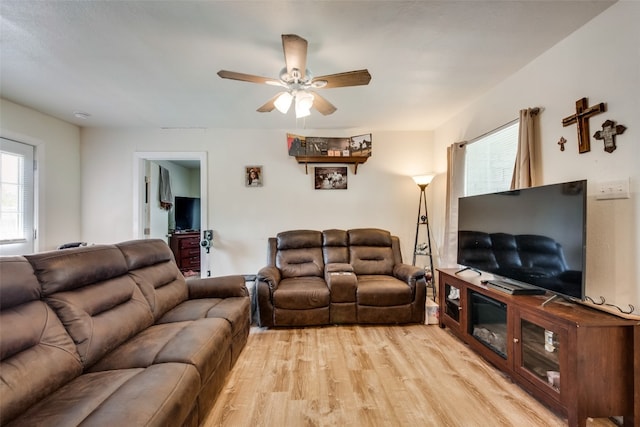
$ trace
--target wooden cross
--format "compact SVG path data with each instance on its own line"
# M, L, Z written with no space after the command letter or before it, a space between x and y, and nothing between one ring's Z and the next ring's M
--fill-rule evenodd
M563 128L573 124L577 125L579 149L579 153L582 153L590 151L590 144L589 119L592 116L606 111L605 103L600 103L592 107L588 107L588 102L586 97L576 101L576 114L565 118L562 120Z
M615 136L624 133L626 127L622 125L617 125L616 127L615 122L610 120L606 120L602 126L603 129L596 132L593 136L598 140L603 140L604 144L604 150L609 153L612 153L616 149Z

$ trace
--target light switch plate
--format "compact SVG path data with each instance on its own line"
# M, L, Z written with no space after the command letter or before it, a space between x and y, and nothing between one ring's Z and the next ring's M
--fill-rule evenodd
M629 188L629 179L624 180L619 180L613 181L603 182L598 185L598 191L596 195L596 199L600 200L613 199L627 199L630 197Z

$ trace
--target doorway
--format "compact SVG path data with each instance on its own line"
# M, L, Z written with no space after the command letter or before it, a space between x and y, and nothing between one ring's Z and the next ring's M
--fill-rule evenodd
M133 235L139 239L160 238L169 243L169 227L176 222L170 220L173 218L173 211L164 211L158 207L158 191L159 165L172 166L177 166L191 170L197 170L200 180L193 185L200 190L197 194L190 194L200 199L200 230L208 230L207 173L207 159L206 152L135 152L134 157L134 192ZM205 277L210 275L208 252L200 248L200 276Z

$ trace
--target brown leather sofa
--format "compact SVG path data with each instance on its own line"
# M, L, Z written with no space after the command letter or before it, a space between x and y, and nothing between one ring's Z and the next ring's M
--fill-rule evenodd
M230 276L186 281L178 269L168 246L162 240L137 240L114 245L101 245L55 251L25 256L0 258L0 425L21 426L197 426L213 405L229 372L247 341L250 324L250 303L243 276Z
M426 282L424 269L403 264L398 238L385 230L367 228L363 229L318 231L310 230L295 230L282 232L268 240L267 266L263 267L256 276L256 290L258 321L260 326L296 326L356 323L423 323L425 319Z

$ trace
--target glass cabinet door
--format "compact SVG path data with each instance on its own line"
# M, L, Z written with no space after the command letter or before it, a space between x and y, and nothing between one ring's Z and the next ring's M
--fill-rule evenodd
M444 298L445 304L444 311L447 316L459 324L461 319L460 320L461 304L461 294L460 289L452 285L445 283L444 294Z
M528 316L520 312L520 316L516 316L516 330L514 336L515 353L514 369L521 375L537 385L541 389L547 393L558 398L562 389L562 379L561 375L563 362L566 358L567 331L563 328L552 324L544 319L539 319L534 316Z

